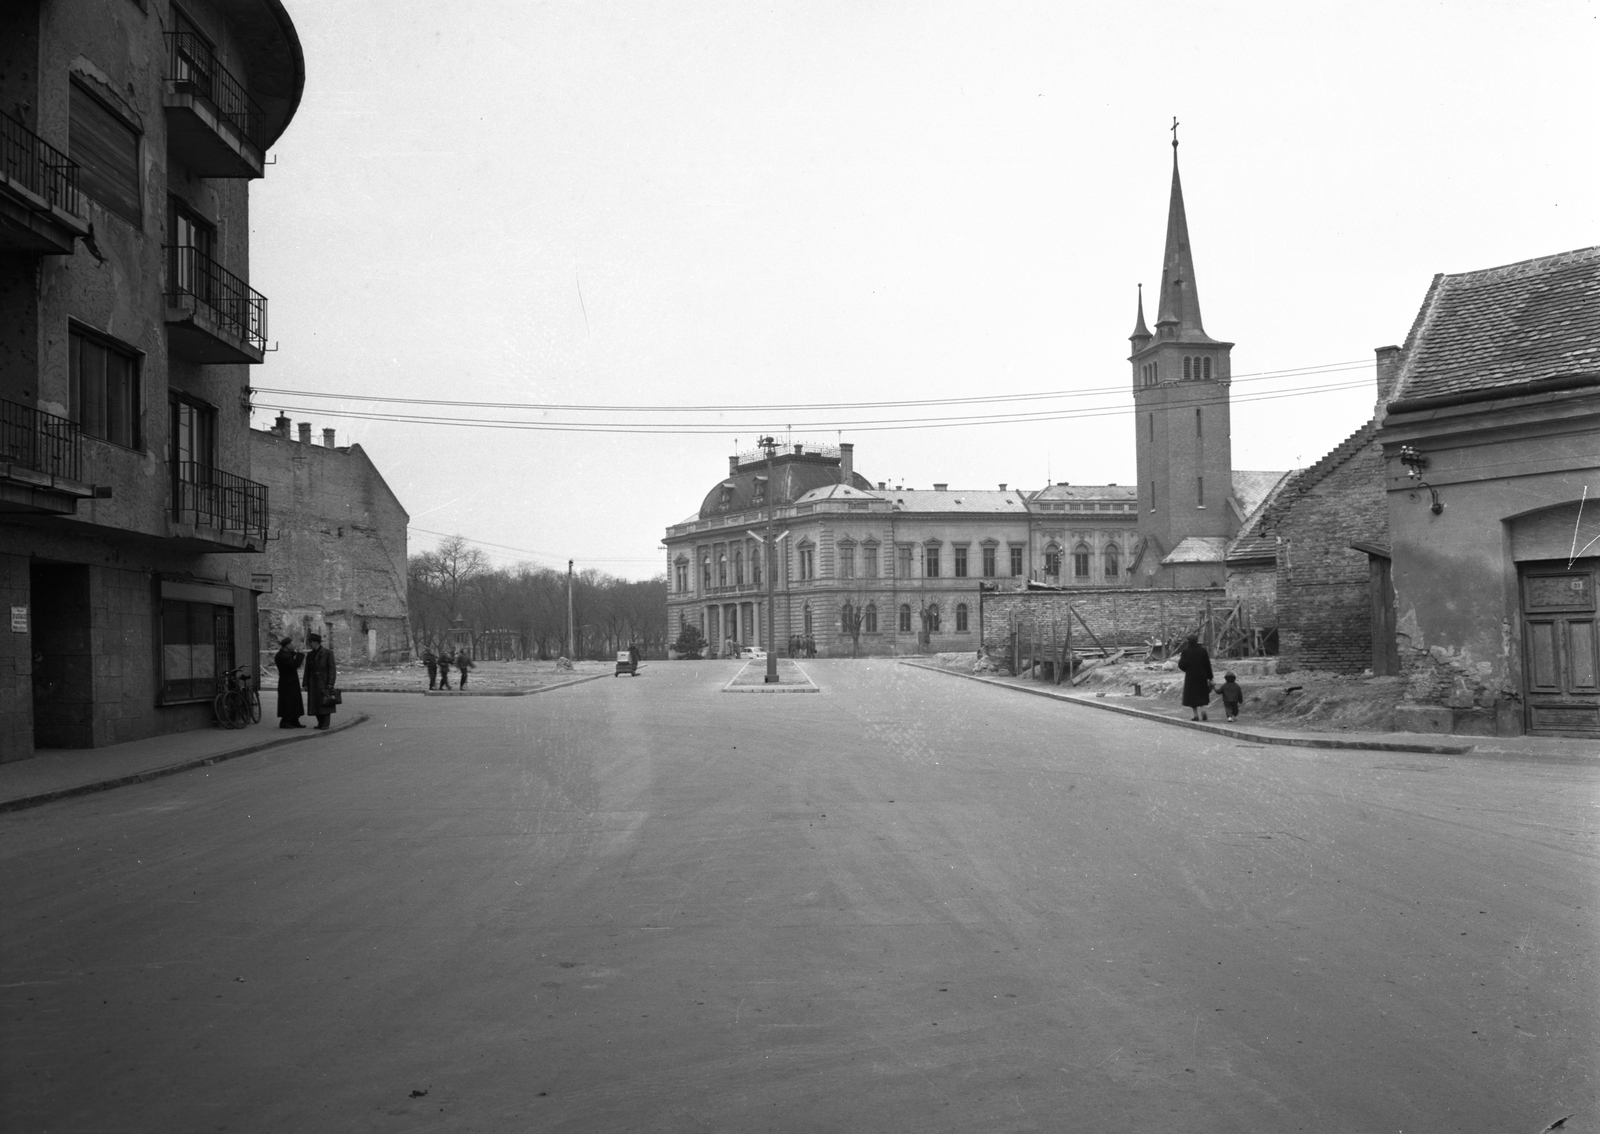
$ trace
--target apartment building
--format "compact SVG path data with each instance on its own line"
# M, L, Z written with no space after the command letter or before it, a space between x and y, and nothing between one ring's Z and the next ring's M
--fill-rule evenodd
M0 7L0 587L10 623L0 645L0 759L22 759L39 747L91 747L210 725L219 675L235 665L254 665L256 609L252 562L268 538L267 489L250 478L249 375L269 350L268 299L250 284L248 188L297 109L305 66L295 28L278 0L13 0Z

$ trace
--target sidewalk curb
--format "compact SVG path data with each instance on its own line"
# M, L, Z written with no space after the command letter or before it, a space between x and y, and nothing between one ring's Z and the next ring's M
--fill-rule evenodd
M1475 745L1389 741L1352 741L1329 736L1278 736L1204 722L1186 721L1157 713L1047 689L1035 689L974 675L966 674L911 660L902 660L901 664L1059 701L1131 716L1155 722L1258 743L1294 747L1420 753L1442 755L1466 755L1474 753ZM1502 756L1496 752L1486 752L1479 755ZM1538 753L1524 758L1543 759Z
M486 697L490 696L505 697L518 697L539 694L614 675L601 673L577 677L573 679L549 685L501 690L416 690L426 696L433 697ZM387 692L390 690L355 690L353 692Z
M281 737L237 749L91 783L13 799L0 800L0 813L22 810L65 799L100 792L135 783L145 782L290 744L317 740L316 729L308 729L305 734ZM348 721L328 730L329 736L351 729L369 720L369 714L361 713Z

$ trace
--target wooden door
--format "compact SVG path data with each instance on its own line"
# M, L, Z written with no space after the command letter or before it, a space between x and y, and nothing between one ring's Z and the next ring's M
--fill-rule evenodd
M1579 560L1569 569L1563 565L1522 567L1520 579L1524 628L1524 666L1528 732L1535 734L1600 737L1600 629L1596 617L1596 583L1600 573L1600 560Z

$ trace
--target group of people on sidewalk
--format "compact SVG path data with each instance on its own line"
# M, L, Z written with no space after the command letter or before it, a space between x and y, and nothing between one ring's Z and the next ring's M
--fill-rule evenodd
M1226 673L1222 685L1214 685L1214 675L1208 650L1198 642L1198 635L1190 635L1179 655L1177 666L1185 675L1182 704L1192 710L1192 720L1201 721L1208 720L1207 709L1213 694L1220 694L1224 705L1226 721L1236 720L1243 700L1243 691L1233 672Z
M428 690L447 690L451 688L449 683L450 669L455 668L459 674L459 689L466 689L469 673L475 666L471 657L463 650L459 649L453 652L446 648L437 652L430 647L426 647L421 655L421 659L427 671L429 680Z
M328 730L331 726L331 718L342 698L337 686L337 665L332 651L323 645L321 635L313 633L307 635L308 652L295 650L292 638L284 637L273 660L278 672L278 695L277 714L280 719L280 728L304 728L300 718L308 713L315 717L317 730Z

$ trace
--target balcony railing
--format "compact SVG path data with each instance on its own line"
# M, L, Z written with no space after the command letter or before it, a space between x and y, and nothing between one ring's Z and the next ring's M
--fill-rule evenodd
M243 84L220 64L211 45L199 36L189 32L170 32L166 34L169 55L167 83L174 94L187 94L204 98L214 106L220 116L233 124L258 149L266 149L261 139L265 119L262 109L248 94Z
M0 463L18 465L36 472L76 481L81 479L81 433L78 423L7 400L0 400Z
M187 299L206 306L215 314L220 330L250 345L258 351L265 351L267 343L267 299L243 281L196 248L167 245L167 295L169 303L180 305Z
M179 461L172 464L173 486L172 498L174 519L228 532L237 532L264 542L268 523L266 486L197 462Z
M48 203L76 216L83 216L84 210L79 188L79 166L65 155L44 141L9 114L0 111L0 166L7 178L18 183Z

